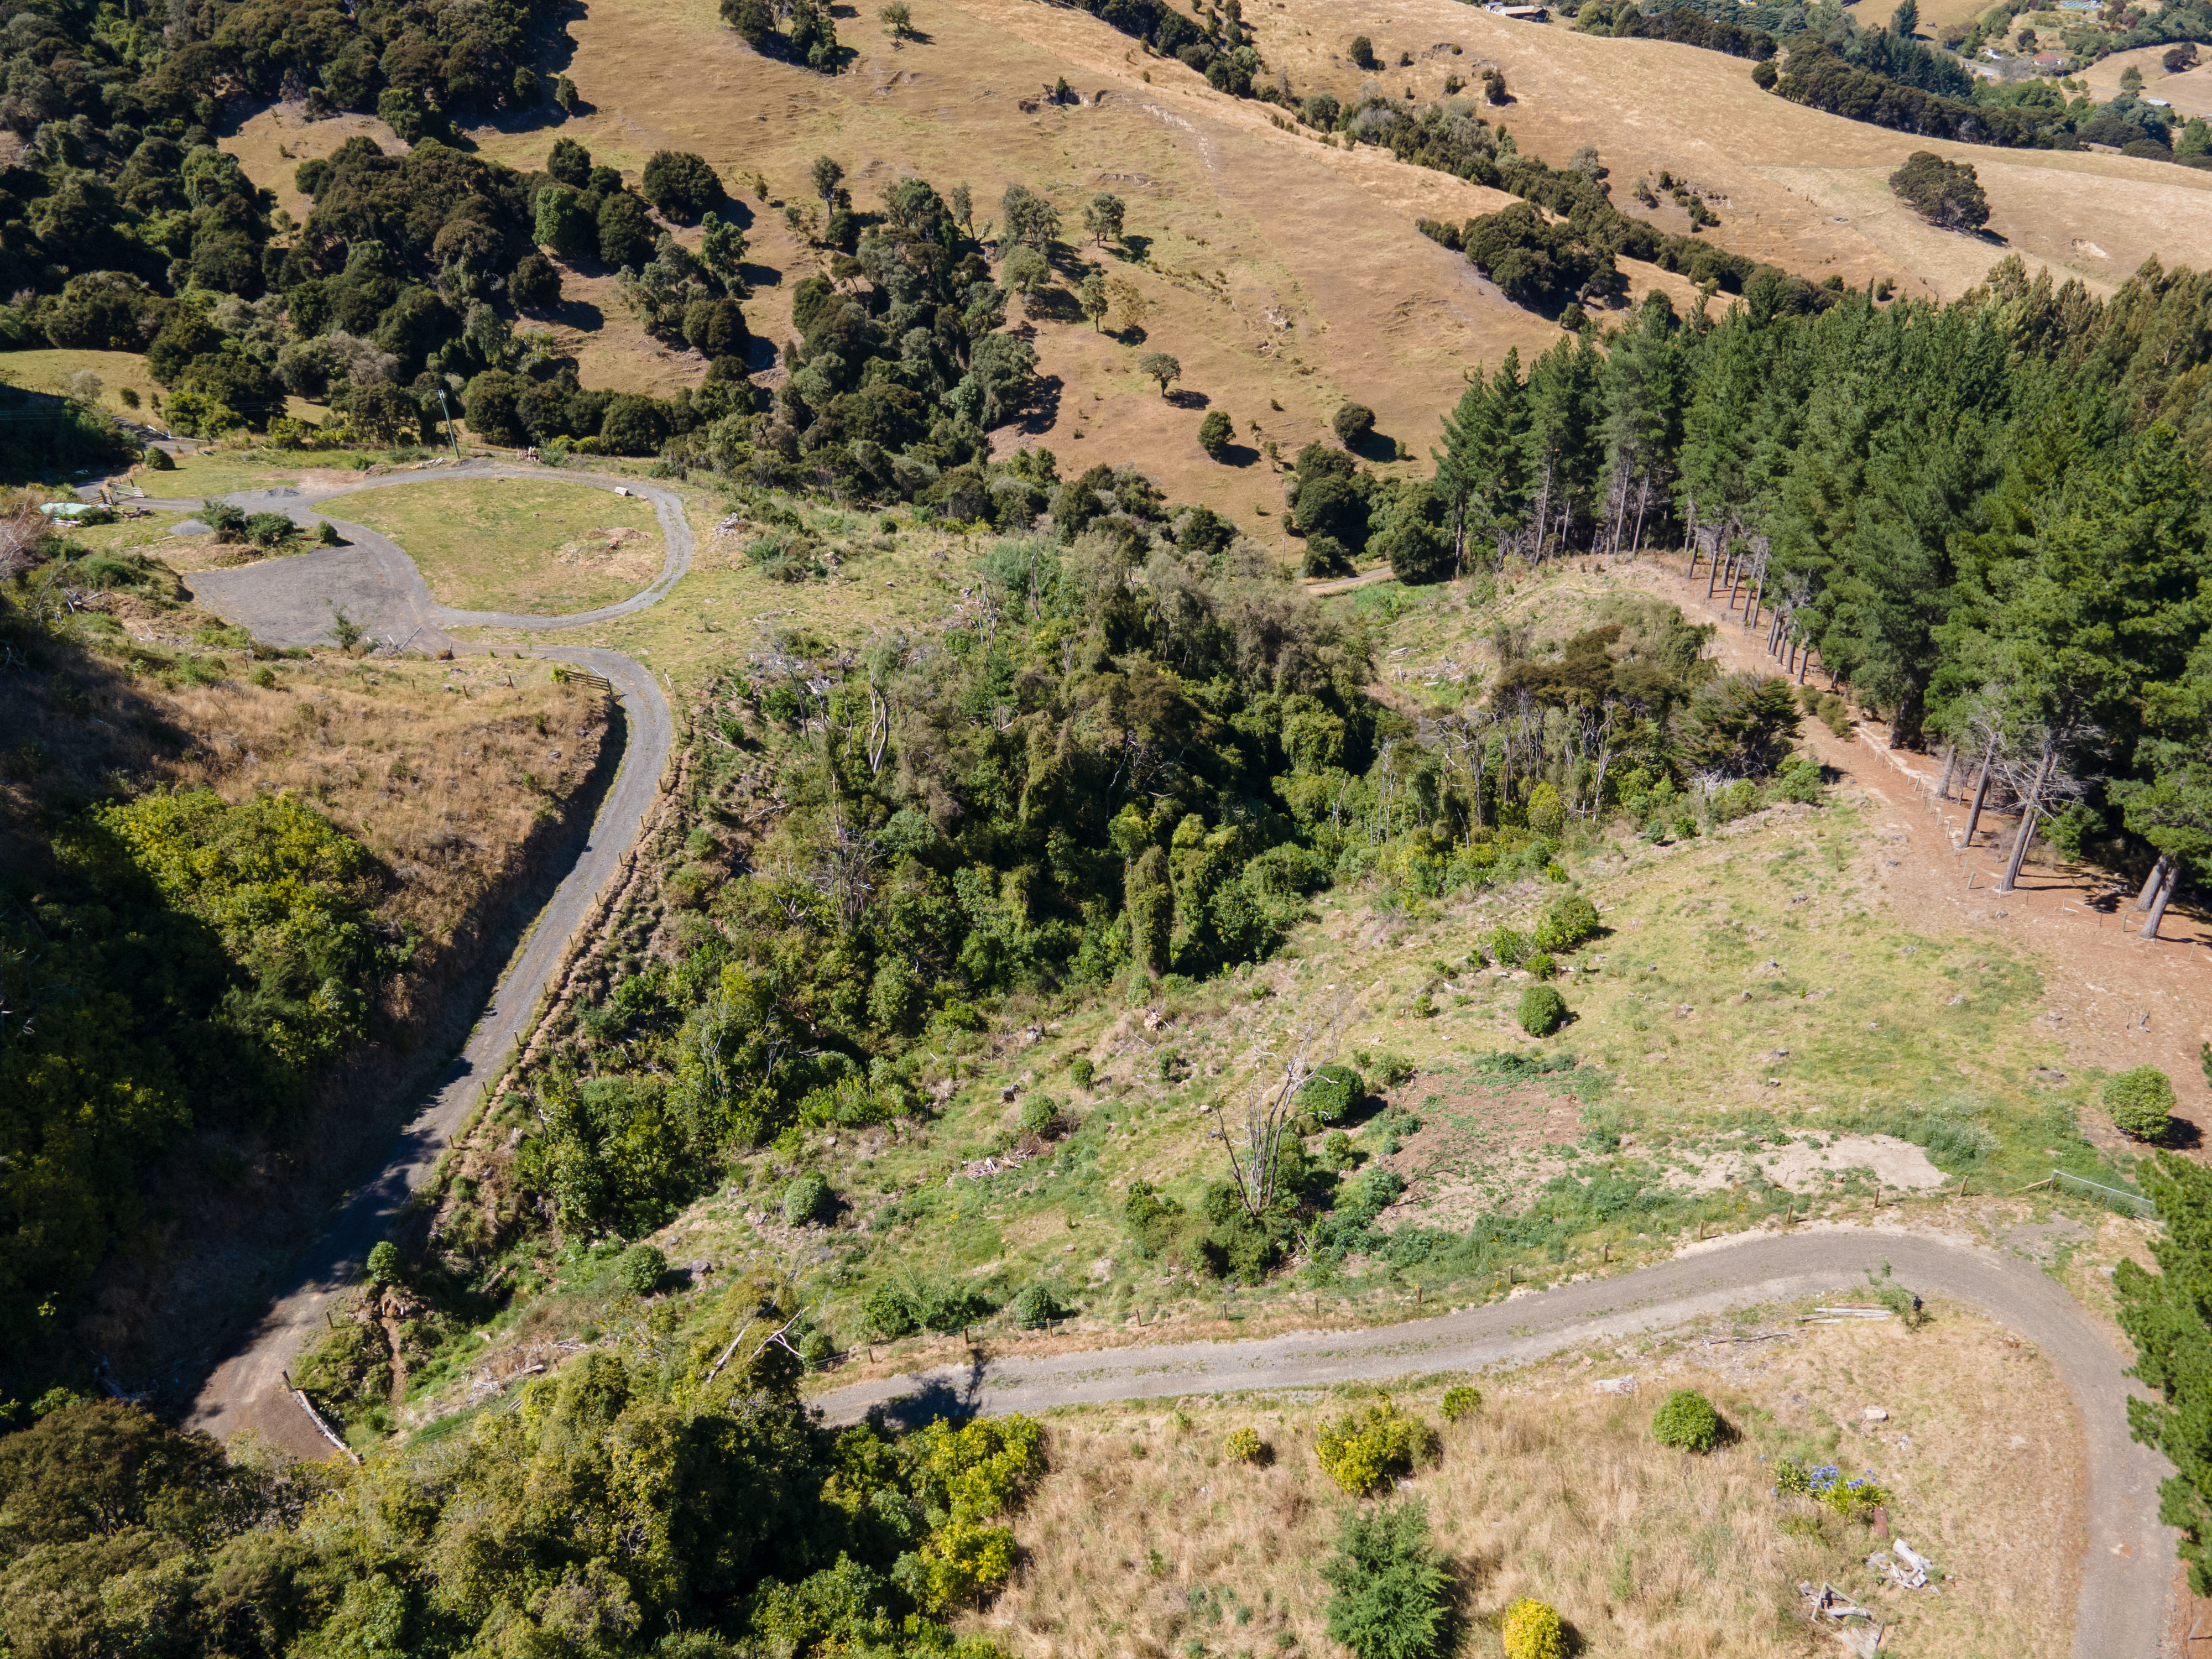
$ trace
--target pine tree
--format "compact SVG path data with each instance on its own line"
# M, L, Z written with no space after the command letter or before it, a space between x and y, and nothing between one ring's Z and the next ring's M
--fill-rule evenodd
M2140 1183L2155 1204L2165 1231L2149 1245L2160 1272L2155 1275L2124 1259L2115 1273L2118 1323L2135 1344L2137 1358L2131 1373L2160 1395L2160 1400L2130 1399L2127 1412L2135 1439L2160 1451L2177 1469L2160 1486L2160 1519L2182 1533L2177 1553L2186 1566L2192 1593L2212 1595L2212 1170L2171 1153L2159 1153L2153 1163L2138 1166Z
M1451 538L1454 575L1464 569L1467 543L1472 535L1503 538L1519 527L1528 506L1528 480L1525 438L1528 420L1525 385L1521 377L1517 349L1510 349L1490 380L1475 368L1455 411L1444 420L1444 447L1431 453L1437 466L1435 490Z

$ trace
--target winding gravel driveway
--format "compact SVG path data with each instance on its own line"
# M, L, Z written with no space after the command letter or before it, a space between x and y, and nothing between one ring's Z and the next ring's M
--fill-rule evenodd
M1797 1300L1864 1284L1863 1273L1886 1261L1908 1285L1973 1305L2038 1347L2073 1397L2087 1450L2087 1528L2073 1650L2075 1659L2152 1659L2162 1650L2174 1577L2174 1534L2157 1522L2157 1486L2168 1471L2162 1459L2129 1437L2124 1357L2067 1291L2026 1259L1923 1234L1817 1224L1702 1245L1653 1267L1423 1320L1364 1331L1297 1334L1249 1342L1197 1342L1104 1349L1028 1358L1013 1356L832 1389L812 1401L835 1425L858 1421L873 1407L908 1420L945 1413L1036 1411L1060 1405L1247 1390L1327 1387L1336 1382L1527 1363L1565 1347L1668 1328L1749 1305ZM1923 1339L1941 1342L1940 1325Z
M266 1311L207 1379L194 1403L189 1424L223 1439L250 1427L293 1455L319 1460L331 1452L285 1387L284 1371L325 1327L325 1316L406 1200L423 1184L532 1016L569 939L642 829L673 744L672 717L650 671L621 652L558 647L538 653L603 674L615 687L623 720L618 769L580 856L535 920L457 1057L445 1068L378 1172L347 1196L325 1233L288 1277ZM387 539L361 526L339 523L355 545L265 560L238 569L196 573L184 579L195 600L272 645L329 643L334 607L388 644L469 652L443 629L477 623L547 632L586 626L644 608L664 597L689 568L693 543L681 501L669 491L623 480L625 487L655 503L668 552L653 585L619 605L559 617L464 611L435 604L411 561ZM318 503L359 491L485 476L546 478L545 470L477 465L384 478L327 490L242 492L227 498L249 512L284 510L305 526L319 521ZM552 476L611 489L614 479L562 473ZM145 506L192 510L198 501L146 501Z

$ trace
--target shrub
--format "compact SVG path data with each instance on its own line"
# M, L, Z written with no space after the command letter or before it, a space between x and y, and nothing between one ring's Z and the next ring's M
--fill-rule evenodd
M167 453L158 447L149 445L143 453L143 462L149 470L156 471L171 471L176 470L175 461Z
M2177 1097L2171 1081L2161 1070L2147 1064L2107 1079L2103 1092L2103 1104L2114 1126L2132 1139L2150 1142L2162 1141L2168 1134Z
M1199 427L1198 440L1200 448L1211 459L1219 460L1225 453L1234 432L1233 420L1224 410L1214 410L1205 415Z
M1817 804L1820 797L1821 771L1819 763L1808 756L1792 756L1782 764L1768 787L1769 797L1772 801L1808 805Z
M1365 1092L1364 1082L1358 1072L1346 1065L1332 1062L1317 1068L1302 1085L1297 1100L1301 1108L1323 1124L1340 1123Z
M1030 1329L1042 1328L1053 1320L1065 1317L1067 1310L1060 1304L1048 1287L1041 1285L1031 1285L1018 1293L1009 1305L1009 1310L1018 1327Z
M1070 1064L1070 1078L1077 1088L1088 1090L1095 1079L1095 1070L1092 1061L1086 1056L1077 1056Z
M1418 1463L1434 1453L1437 1441L1434 1431L1427 1424L1407 1413L1386 1397L1363 1412L1355 1411L1325 1425L1319 1437L1316 1454L1324 1470L1348 1493L1360 1496L1411 1474Z
M1527 937L1509 927L1500 927L1492 933L1489 943L1490 953L1501 967L1512 968L1522 966L1531 952L1531 945Z
M397 1245L387 1240L381 1241L371 1248L366 1259L365 1275L368 1282L374 1287L399 1282L402 1268L400 1255Z
M1059 1121L1059 1103L1048 1096L1035 1095L1024 1101L1019 1112L1018 1125L1021 1133L1042 1137L1051 1133Z
M246 538L247 519L242 509L218 497L204 498L197 516L224 542L236 542Z
M1263 1466L1272 1461L1272 1449L1255 1428L1248 1425L1232 1431L1224 1441L1224 1450L1232 1460L1255 1467Z
M1524 1596L1509 1606L1502 1628L1502 1641L1506 1659L1565 1659L1567 1650L1564 1623L1557 1609L1544 1602Z
M817 1172L808 1171L798 1175L787 1185L782 1200L782 1211L787 1224L796 1226L817 1222L825 1218L833 1203L833 1194L825 1179Z
M1354 36L1347 48L1347 55L1355 66L1364 70L1373 70L1378 66L1370 38L1364 35Z
M246 519L244 527L246 537L254 545L264 549L272 549L282 546L299 535L298 527L286 514L273 512L255 514Z
M1431 1541L1425 1507L1415 1501L1346 1515L1334 1557L1322 1567L1322 1576L1333 1592L1326 1610L1327 1634L1359 1659L1429 1659L1440 1644L1449 1578Z
M1356 403L1347 402L1340 407L1332 418L1332 428L1339 441L1348 448L1356 447L1373 434L1376 417L1371 409Z
M1539 951L1528 957L1522 964L1523 969L1539 981L1548 981L1557 976L1559 969L1555 960L1548 952Z
M1548 985L1540 983L1528 987L1521 997L1516 1012L1518 1022L1525 1032L1534 1037L1548 1036L1558 1030L1567 1021L1568 1009L1559 992Z
M1711 1451L1720 1442L1723 1431L1722 1419L1710 1401L1693 1389L1679 1389L1670 1394L1653 1418L1653 1433L1662 1444L1701 1454Z
M1528 827L1535 834L1554 839L1561 835L1565 828L1565 812L1563 801L1556 787L1547 781L1539 782L1531 793L1526 806Z
M1346 546L1336 536L1324 532L1310 535L1307 538L1301 564L1301 574L1308 578L1325 578L1352 574L1356 568Z
M1448 1389L1443 1397L1442 1410L1447 1422L1458 1422L1480 1410L1482 1401L1480 1391L1472 1386L1462 1385Z
M884 1286L872 1292L862 1305L861 1316L865 1327L879 1340L890 1340L912 1334L920 1328L920 1317L908 1295L893 1286Z
M1600 927L1599 915L1591 902L1577 894L1562 894L1550 902L1534 933L1534 945L1539 951L1557 953L1575 950L1597 933Z
M646 1242L631 1245L617 1260L614 1271L617 1282L626 1291L641 1297L657 1290L668 1275L668 1264L664 1252L658 1247Z
M319 524L317 536L318 542L323 546L338 546L346 544L343 536L331 521L325 520Z

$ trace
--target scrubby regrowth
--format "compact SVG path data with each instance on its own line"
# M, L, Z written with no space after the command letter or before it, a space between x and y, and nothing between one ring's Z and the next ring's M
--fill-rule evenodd
M1672 1392L1654 1415L1653 1435L1662 1444L1695 1453L1708 1453L1720 1444L1723 1433L1723 1421L1709 1400L1695 1390L1683 1389Z

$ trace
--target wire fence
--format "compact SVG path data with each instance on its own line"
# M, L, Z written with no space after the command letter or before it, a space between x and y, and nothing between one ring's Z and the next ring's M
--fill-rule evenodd
M2112 1188L2061 1170L2053 1170L2052 1181L2071 1189L2075 1189L2115 1209L2144 1218L2156 1219L2155 1206L2151 1200L2138 1194Z

